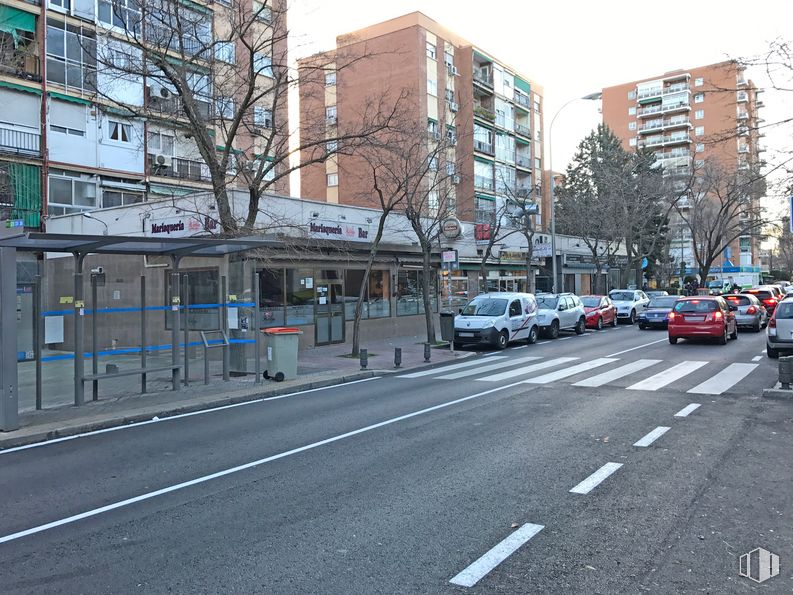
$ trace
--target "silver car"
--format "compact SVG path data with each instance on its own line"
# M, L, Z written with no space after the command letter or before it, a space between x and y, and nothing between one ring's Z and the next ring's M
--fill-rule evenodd
M779 303L769 321L766 331L766 349L768 357L773 358L778 358L781 352L789 353L793 352L793 298L787 298Z
M550 338L558 338L560 330L573 330L579 335L585 333L585 312L583 304L577 295L570 293L563 293L559 294L540 294L536 296L538 308L537 319L541 333Z
M751 294L727 294L723 296L729 304L738 308L735 312L736 322L739 328L750 328L755 332L759 332L768 324L768 317L767 310L756 296Z

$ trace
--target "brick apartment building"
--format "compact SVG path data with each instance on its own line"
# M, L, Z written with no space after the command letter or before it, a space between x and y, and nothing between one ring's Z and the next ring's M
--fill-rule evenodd
M622 141L626 151L639 147L654 148L659 161L670 174L690 175L694 167L702 165L705 159L716 159L727 168L754 168L762 165L760 153L763 149L759 141L758 125L762 120L757 113L763 102L758 98L760 91L745 76L744 69L736 62L729 61L685 70L675 70L659 76L637 80L603 89L603 120ZM749 232L725 250L722 261L711 271L716 275L756 276L755 282L759 282L760 264L759 235ZM670 248L673 255L680 255L687 264L689 274L695 273L690 233L680 221L672 221L671 228L674 235ZM761 196L750 196L750 204L755 208Z

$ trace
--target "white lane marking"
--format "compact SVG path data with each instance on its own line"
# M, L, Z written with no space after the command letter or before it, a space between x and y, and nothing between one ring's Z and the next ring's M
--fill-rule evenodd
M633 446L638 447L647 447L649 446L668 431L672 428L660 426L650 432L635 443L634 442Z
M606 364L611 363L618 360L613 358L599 358L557 371L523 381L524 383L535 384L545 384L572 376Z
M545 526L530 523L526 523L519 528L450 580L450 583L465 587L472 587L497 566L542 530Z
M432 369L396 376L399 378L415 378L427 376L435 374L441 374L447 371L465 368L473 366L482 365L485 363L482 359L476 359L476 360L464 362L447 366L437 367ZM505 356L499 356L495 359L506 359Z
M753 362L757 362L761 360L764 357L761 355L757 355L759 356L754 356L752 359Z
M666 337L665 339L657 340L628 349L611 354L610 354L605 357L613 357L639 349L641 349L648 346L667 341Z
M747 376L758 367L758 364L740 363L733 363L716 375L687 391L687 393L694 394L700 394L719 395L726 391L732 387Z
M110 504L28 529L0 537L0 544L12 541L95 516L160 496L263 465L267 463L281 459L387 426L412 418L436 411L507 389L518 386L522 383L513 383L484 391L396 417L296 448L197 478Z
M527 348L529 346L527 345L522 345L520 346L512 347L511 350L515 350Z
M453 380L473 375L498 369L521 364L530 361L535 361L542 358L538 356L527 356L529 357L513 358L491 364L478 367L436 377L438 379ZM485 360L485 363L491 361L493 360Z
M499 353L497 352L492 352L484 355L483 357L490 357L495 356ZM500 356L498 357L502 357L504 356Z
M559 341L568 340L573 338L572 336L569 336L561 338L560 337Z
M699 403L691 403L681 410L674 415L674 417L680 417L678 418L686 417L701 406Z
M570 490L571 493L583 494L587 494L591 491L622 466L621 463L608 462L591 475Z
M640 359L615 369L580 381L573 384L573 386L592 387L598 387L634 373L659 363L663 360L649 359Z
M576 357L560 357L524 367L476 379L478 381L496 382L524 375L533 372L570 362L580 359Z
M159 423L236 408L264 402L274 401L316 392L353 385L374 380L381 379L380 375L373 377L330 386L314 388L287 394L261 398L248 401L204 409L197 411L172 415L160 418L131 423L124 425L101 429L16 447L0 450L0 455L41 447L91 436Z
M684 377L709 363L705 361L686 361L675 365L670 368L637 383L627 387L627 390L633 390L656 391Z

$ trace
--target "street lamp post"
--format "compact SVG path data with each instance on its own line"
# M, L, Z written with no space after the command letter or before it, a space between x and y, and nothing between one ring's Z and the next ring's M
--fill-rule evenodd
M595 92L582 97L577 97L572 99L567 102L556 112L551 121L548 138L549 150L550 201L551 217L551 225L552 279L551 292L557 292L557 281L558 277L556 255L556 226L555 207L554 176L552 162L552 144L553 126L556 119L566 106L580 99L587 100L599 100L602 96L602 92Z

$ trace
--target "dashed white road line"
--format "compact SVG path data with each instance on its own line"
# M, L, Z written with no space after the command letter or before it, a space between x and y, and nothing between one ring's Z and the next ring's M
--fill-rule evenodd
M620 468L623 464L619 463L609 462L604 465L591 475L570 490L571 493L583 494L587 494Z
M480 580L523 545L540 532L545 526L527 522L450 580L452 584L465 587L472 587Z
M682 409L673 416L681 418L686 417L702 405L698 403L691 403Z
M660 426L650 432L635 443L634 442L633 446L638 447L647 447L649 446L668 431L672 428Z
M764 357L761 355L759 355L752 358L753 363L754 362L758 362Z

